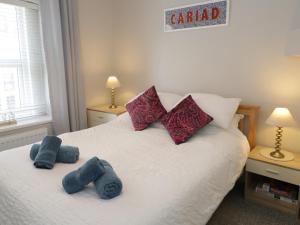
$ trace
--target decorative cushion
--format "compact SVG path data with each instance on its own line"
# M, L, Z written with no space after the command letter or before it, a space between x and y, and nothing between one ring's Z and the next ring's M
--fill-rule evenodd
M161 121L162 123L168 131L172 139L174 140L175 144L180 144L185 142L200 129L205 126L213 120L213 118L200 109L191 96L190 95L184 99L168 113L162 117Z
M126 108L131 118L134 127L136 131L140 131L145 129L152 123L156 121L162 117L163 115L167 113L165 109L161 103L155 88L153 85L151 88L147 90L136 98L128 103L127 102Z

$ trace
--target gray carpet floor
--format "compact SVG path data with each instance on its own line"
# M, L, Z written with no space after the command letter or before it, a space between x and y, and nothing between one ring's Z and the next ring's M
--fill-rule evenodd
M243 197L243 188L242 184L238 184L225 198L219 207L210 220L207 225L300 225L300 220L288 214L283 213L277 210L273 209L260 205L254 203L246 202Z

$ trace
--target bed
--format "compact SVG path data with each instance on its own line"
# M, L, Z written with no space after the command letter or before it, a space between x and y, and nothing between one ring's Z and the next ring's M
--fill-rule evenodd
M74 145L80 148L80 160L74 165L56 164L53 170L39 170L34 168L29 157L30 146L25 146L0 153L0 225L92 225L96 224L111 225L177 225L206 224L209 219L227 193L232 189L245 164L249 150L255 145L255 124L257 107L247 106L239 106L239 113L246 115L248 119L240 123L240 128L248 131L245 136L238 128L226 130L211 125L204 128L185 144L177 146L171 141L167 132L159 127L152 127L142 132L133 132L128 113L126 113L109 123L85 130L61 135L64 144ZM108 160L122 180L124 185L123 191L121 195L109 201L99 199L91 183L84 191L73 195L66 194L62 188L61 181L65 174L77 168L87 160L94 156Z

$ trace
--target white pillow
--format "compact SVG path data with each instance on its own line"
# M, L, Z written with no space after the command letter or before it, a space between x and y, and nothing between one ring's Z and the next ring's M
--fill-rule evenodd
M176 104L182 99L182 96L177 94L164 92L157 92L157 93L162 104L166 110L168 112L173 109ZM125 105L131 102L137 98L145 92L146 91L143 91L128 101Z
M182 96L177 94L171 93L162 92L158 92L158 95L162 104L165 108L167 111L167 112L171 111L182 98Z
M244 115L242 114L235 114L231 123L230 128L238 128L239 124L239 123L244 117Z
M213 122L210 124L218 126L227 130L230 126L234 116L241 101L241 99L237 98L225 98L221 96L213 94L201 93L192 93L190 94L195 101L202 110L214 118Z
M182 100L182 96L178 95L178 94L162 92L158 92L158 95L162 104L165 108L167 112L171 111L178 103L179 102ZM154 122L156 123L151 124L151 127L162 129L164 128L160 121Z

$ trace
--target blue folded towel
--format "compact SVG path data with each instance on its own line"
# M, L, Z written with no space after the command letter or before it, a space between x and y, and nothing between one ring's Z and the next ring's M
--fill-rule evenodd
M40 146L39 151L35 159L34 164L35 168L51 169L53 168L55 163L57 154L61 145L62 140L59 138L55 136L46 136L43 140Z
M78 161L80 153L79 152L79 148L77 147L62 145L61 145L56 157L56 162L61 163L74 163ZM33 160L35 160L35 158L39 151L40 145L41 144L36 144L32 145L30 153L30 158Z
M94 181L102 175L104 174L105 170L105 169L101 162L97 157L93 157L93 158L89 160L82 166L77 170L73 171L66 175L63 179L62 184L65 190L68 194L72 194L80 191L85 188L83 187L86 185L93 181Z
M100 160L105 169L105 173L94 182L94 183L96 187L96 191L100 197L100 198L105 199L111 199L121 194L122 188L122 183L119 177L117 176L112 167L108 162L104 160Z

